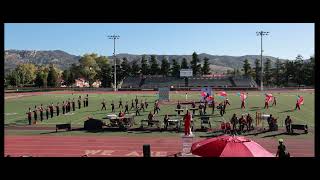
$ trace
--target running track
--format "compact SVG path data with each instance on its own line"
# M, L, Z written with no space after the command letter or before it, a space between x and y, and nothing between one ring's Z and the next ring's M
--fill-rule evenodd
M5 138L5 155L16 156L22 156L22 155L38 157L79 157L86 154L90 157L142 157L142 146L146 143L151 145L152 156L171 156L181 151L181 141L179 137L120 137L114 136L110 137L102 136L51 136L46 135L36 136L19 136L7 135ZM313 140L301 139L286 139L285 144L292 156L297 157L314 157L314 144ZM268 138L269 139L256 138L258 139L253 139L269 151L275 154L277 149L277 140Z

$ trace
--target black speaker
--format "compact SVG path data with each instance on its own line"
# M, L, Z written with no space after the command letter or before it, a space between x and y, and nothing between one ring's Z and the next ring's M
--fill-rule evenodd
M144 146L143 144L143 157L151 157L150 145L149 144L145 144Z

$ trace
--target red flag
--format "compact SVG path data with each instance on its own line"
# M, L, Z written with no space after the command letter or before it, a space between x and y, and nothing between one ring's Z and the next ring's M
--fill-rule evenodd
M224 91L220 91L219 94L221 96L222 96L226 97L227 95L228 94Z
M304 102L304 100L302 96L300 96L298 102L299 105L302 105Z
M240 95L241 101L245 101L247 97L247 96L243 91Z
M266 100L265 98L266 102L270 103L272 101L273 97L273 95L271 94L266 94Z
M203 91L202 90L201 95L202 97L206 97L207 95L207 93Z

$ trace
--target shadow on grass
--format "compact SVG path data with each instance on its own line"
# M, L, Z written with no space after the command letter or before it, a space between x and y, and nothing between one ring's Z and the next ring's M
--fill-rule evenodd
M218 137L224 135L226 135L221 131L220 130L218 131L211 132L206 135L201 135L198 137L203 138L211 138Z
M256 107L254 108L249 108L251 109L247 111L255 111L265 109L260 107Z
M277 113L285 113L292 112L292 110L288 110L279 112Z
M274 137L282 135L293 136L302 135L299 133L293 133L289 134L286 132L281 132L283 133L280 133L269 135L264 136L261 138Z
M271 131L267 130L261 130L263 131L254 132L256 133L251 133L243 134L243 136L256 136L260 134L263 134Z

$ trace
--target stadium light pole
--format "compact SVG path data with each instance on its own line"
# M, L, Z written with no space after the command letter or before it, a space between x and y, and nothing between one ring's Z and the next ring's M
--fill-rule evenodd
M259 31L260 32L256 32L257 36L261 36L261 72L260 87L261 91L263 91L263 60L262 62L263 54L263 36L265 36L269 35L269 32Z
M114 50L113 54L114 60L114 91L117 91L117 88L116 81L117 83L116 78L116 62L115 47L115 40L121 38L119 37L121 36L117 35L113 34L115 35L109 35L108 37L109 39L113 39L114 41Z

